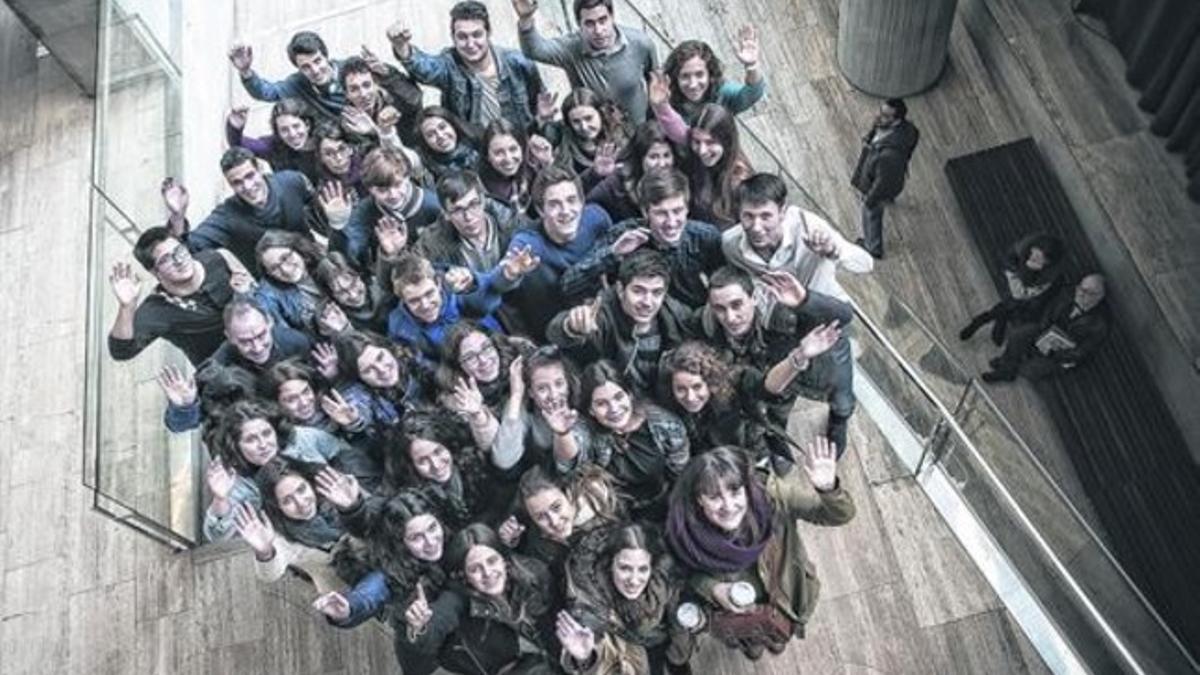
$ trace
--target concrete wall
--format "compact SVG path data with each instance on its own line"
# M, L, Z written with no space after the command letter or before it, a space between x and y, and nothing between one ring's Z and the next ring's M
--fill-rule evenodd
M99 0L4 0L26 26L47 48L71 78L90 96L94 96L96 91L96 64L99 6Z

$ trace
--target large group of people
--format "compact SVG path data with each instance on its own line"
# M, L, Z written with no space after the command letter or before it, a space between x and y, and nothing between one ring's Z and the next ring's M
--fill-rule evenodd
M789 204L785 180L753 169L740 148L735 116L760 100L766 87L755 30L738 30L734 50L745 77L730 80L711 46L692 39L679 44L660 67L654 44L638 30L618 23L611 0L574 0L578 32L552 39L538 32L534 0L516 0L520 49L495 46L487 7L465 0L450 10L451 47L427 53L402 23L387 29L397 66L368 51L335 60L317 33L300 31L286 45L295 72L276 82L255 72L252 47L236 44L228 55L250 97L273 103L268 134L249 135L245 107L230 111L220 169L234 194L193 223L184 183L168 178L161 185L168 220L141 233L132 256L157 282L143 299L140 276L128 262L115 265L109 278L119 306L108 340L113 359L129 360L160 337L179 348L194 368L166 367L159 378L167 400L164 422L173 433L198 429L209 454L204 535L211 540L239 537L252 549L262 580L299 572L316 586L315 607L342 628L376 617L394 628L396 656L404 673L686 673L698 638L711 637L755 660L803 635L819 589L796 519L834 527L854 517L854 502L836 475L855 405L849 326L853 315L837 272L868 273L875 259L816 214ZM799 397L829 404L828 423L809 439L789 436L788 417ZM893 171L896 133L872 133L880 172ZM571 91L548 92L536 62L564 69ZM1014 320L1023 309L1012 303L988 310L971 325ZM878 208L898 187L871 191L866 209ZM1014 272L1029 289L1043 282L1037 269ZM440 105L425 106L421 84L440 91ZM1032 247L1018 263L1033 267Z

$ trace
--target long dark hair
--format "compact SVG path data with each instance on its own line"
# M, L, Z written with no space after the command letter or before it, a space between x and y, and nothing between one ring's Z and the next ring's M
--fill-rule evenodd
M527 188L532 179L532 173L525 159L528 137L524 131L508 119L498 118L484 127L480 144L480 158L478 164L478 174L485 181L499 182L506 181L523 181ZM490 144L496 137L510 136L518 143L522 152L522 161L516 176L510 178L502 175L491 165L488 159Z
M738 164L742 156L735 115L723 106L711 102L703 105L689 133L689 146L683 168L689 179L693 204L709 205L714 217L727 222L736 222L735 211L736 186L738 181ZM697 130L710 133L723 149L722 156L714 167L705 167L698 154L690 148L691 137Z
M659 400L666 402L669 409L686 418L691 414L679 404L674 395L673 378L676 373L685 372L701 378L709 388L710 394L709 406L714 409L725 408L733 405L736 394L736 385L739 373L739 369L728 362L717 350L707 343L693 340L684 343L663 355L659 365Z
M433 515L443 528L444 546L449 544L452 533L442 515L421 489L404 489L396 492L390 498L377 500L374 505L378 510L373 513L367 533L367 556L373 567L384 572L395 596L403 596L414 591L416 585L423 577L426 581L426 590L439 591L447 579L442 564L418 560L409 553L405 544L405 530L409 521L420 515ZM446 549L444 548L442 562L446 560Z
M474 443L469 427L456 415L445 410L430 408L418 408L407 413L391 437L385 461L385 473L388 483L396 488L424 485L428 482L417 473L409 454L413 443L419 439L442 445L450 451L456 468L461 470L460 457L473 449Z
M314 477L328 465L321 463L313 463L276 457L261 468L255 476L261 494L264 510L271 521L281 532L285 538L311 547L329 550L345 532L335 508L318 495L314 483ZM276 496L275 490L280 482L289 477L295 477L307 483L317 500L317 511L312 521L296 521L284 514Z
M646 156L654 145L661 143L670 148L676 167L680 162L679 151L666 135L660 124L657 120L648 120L638 126L629 141L622 150L618 157L621 167L622 176L627 190L637 202L636 187L645 174L643 163Z
M263 419L274 429L277 439L277 449L281 452L292 442L294 434L293 426L275 403L254 400L241 400L222 410L218 423L205 430L203 440L209 451L240 474L246 476L254 475L258 468L247 462L240 451L239 442L242 425L250 420Z
M423 157L436 157L441 154L429 147L421 132L421 126L425 120L436 117L443 119L455 130L457 137L457 145L477 149L479 145L479 131L477 127L468 123L452 111L442 106L427 106L416 114L413 125L418 151Z
M555 345L547 345L539 347L526 357L523 368L523 372L526 385L527 397L532 403L532 374L537 370L548 367L560 366L563 371L568 387L568 406L578 411L580 386L578 370L572 360Z
M334 343L338 358L339 376L347 381L358 381L369 387L360 377L357 361L367 347L373 346L389 351L397 361L399 376L396 386L390 391L380 392L398 405L406 393L410 374L410 365L411 355L405 348L389 341L383 337L367 331L358 331L350 330L336 337Z
M282 116L295 116L305 123L308 129L307 148L311 150L315 145L314 124L315 118L310 107L300 99L290 98L284 98L273 104L270 115L270 125L273 134L278 140L279 136L277 125L278 118Z
M258 381L258 387L259 395L264 399L270 401L276 401L278 397L280 388L289 381L300 380L308 383L312 389L315 396L319 396L322 389L322 382L318 377L315 369L306 363L301 356L289 358L274 364L261 375Z

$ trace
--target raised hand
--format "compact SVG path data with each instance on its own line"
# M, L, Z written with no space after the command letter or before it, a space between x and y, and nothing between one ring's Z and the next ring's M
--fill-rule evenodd
M409 631L414 635L421 635L430 621L433 615L422 586L419 582L416 585L416 597L406 610L404 615L405 621Z
M570 433L578 420L578 412L567 406L563 406L549 411L543 410L541 413L548 427L557 435L561 436Z
M544 124L554 120L558 111L559 93L544 90L538 94L536 105L536 116L538 121Z
M823 257L835 259L839 257L840 253L839 247L833 236L827 231L822 229L810 232L804 239L804 244L815 253Z
M374 75L384 76L388 75L389 71L388 66L365 44L361 46L361 57L371 71Z
M554 163L554 147L547 138L540 134L530 134L526 147L526 164L537 173Z
M795 350L800 359L812 359L824 353L833 347L841 336L841 331L837 321L832 322L816 327L806 334Z
M512 0L513 7L519 19L527 19L531 17L537 12L538 6L537 0Z
M374 135L378 135L378 129L375 122L369 114L362 110L347 105L343 110L341 114L341 126L348 132L363 136Z
M348 428L355 424L359 419L359 413L357 409L346 401L340 392L335 389L321 398L321 409L336 423L341 427Z
M228 52L228 57L232 65L240 74L245 75L251 69L253 61L253 54L252 47L247 44L241 43L235 43Z
M348 619L350 615L350 606L348 601L341 593L335 592L329 592L318 597L312 604L313 609L320 613L337 622L342 622Z
M169 402L176 407L188 407L195 402L197 395L197 386L192 374L186 374L177 367L168 365L161 370L157 379Z
M651 237L651 233L649 229L645 228L635 228L623 232L612 245L612 250L615 255L620 256L625 256L635 251L648 242Z
M183 184L172 177L167 177L161 182L160 191L165 206L172 217L182 216L186 213L190 199L187 188Z
M564 650L577 662L587 662L595 649L595 638L593 630L582 625L565 610L560 610L556 618L556 633Z
M469 376L465 378L459 378L454 387L451 399L454 409L468 417L478 414L483 411L484 403L483 397L474 378Z
M837 480L836 470L837 466L836 460L837 448L824 436L817 436L806 445L804 465L814 487L819 491L830 491L836 486Z
M245 128L247 122L249 110L247 106L236 106L228 113L226 119L228 124L233 127L240 130Z
M124 307L131 307L135 305L140 295L141 281L129 263L118 262L113 265L109 278L110 285L119 304Z
M519 400L523 398L525 393L524 366L524 356L518 356L509 364L509 386L510 396Z
M318 373L327 380L331 382L336 379L338 372L338 358L336 350L331 343L318 343L310 352L311 356L317 367Z
M573 335L579 337L590 335L598 330L598 318L601 306L599 296L587 304L574 307L569 312L565 324L567 331Z
M593 162L593 171L598 175L604 177L611 175L616 171L617 165L618 148L616 144L611 142L607 142L600 145L595 154Z
M734 44L734 55L745 68L751 68L757 65L760 54L759 42L756 30L752 25L745 25L739 28Z
M401 58L408 58L411 54L411 49L412 31L404 26L401 22L395 22L387 30L387 36L396 55Z
M475 281L473 273L467 267L455 266L448 269L443 276L444 281L452 292L457 293L465 293L473 286Z
M404 222L392 216L388 215L380 218L377 222L374 229L379 250L383 257L389 258L399 256L407 246L407 227Z
M246 294L251 292L255 287L257 283L253 277L246 271L239 270L232 273L231 272L229 286L235 293Z
M236 481L236 475L231 469L227 468L220 459L214 459L209 464L205 473L205 482L214 500L227 501Z
M376 124L379 129L389 129L394 127L398 124L400 117L399 111L394 106L385 106L376 114Z
M274 542L276 533L270 520L259 512L257 508L248 503L242 503L235 511L233 520L235 529L260 558L269 559L274 553Z
M510 548L516 548L526 528L520 523L516 516L509 516L500 526L497 531L498 536L505 545Z
M790 272L779 270L764 272L761 276L766 292L774 298L781 305L792 308L799 307L807 298L807 291L803 284Z
M318 201L333 229L341 229L349 219L352 206L350 198L343 186L338 181L327 181L322 184L318 194Z
M354 506L362 496L361 488L357 480L354 476L342 473L327 466L315 475L317 493L340 510L347 510Z
M651 108L656 109L669 105L670 101L670 83L667 75L660 70L655 70L650 72L650 77L648 83L648 97Z
M533 255L531 246L526 246L509 252L501 262L502 272L507 279L515 280L536 269L540 264L540 258Z

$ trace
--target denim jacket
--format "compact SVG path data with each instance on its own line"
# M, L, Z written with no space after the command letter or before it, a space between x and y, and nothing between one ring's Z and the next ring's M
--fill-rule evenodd
M442 95L442 105L472 124L480 124L482 94L480 82L460 60L453 48L447 48L437 54L426 53L414 47L408 59L400 59L415 80L439 89ZM498 93L502 116L522 129L527 129L534 124L537 98L544 88L538 68L518 50L493 47L493 57L497 65L499 78Z

